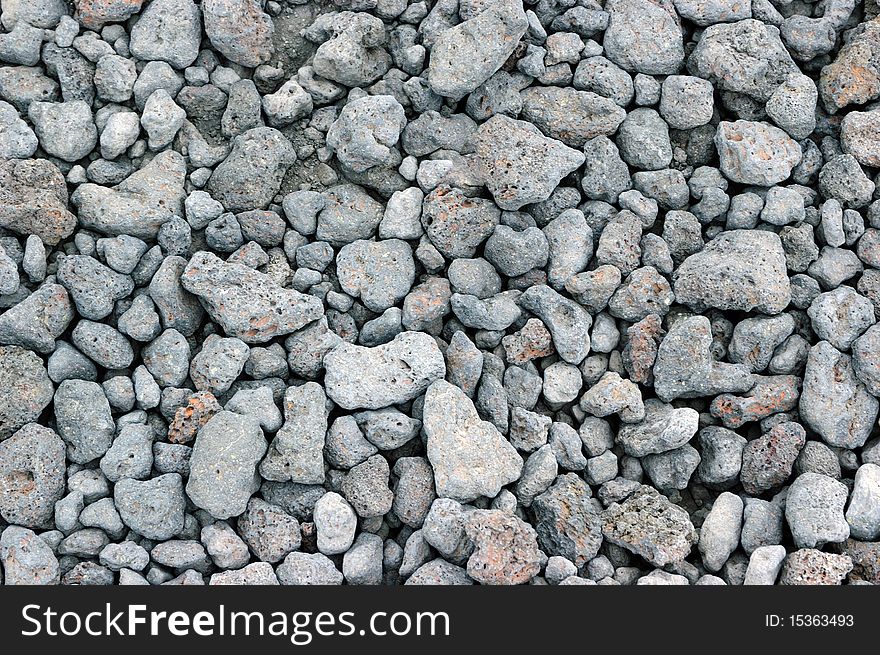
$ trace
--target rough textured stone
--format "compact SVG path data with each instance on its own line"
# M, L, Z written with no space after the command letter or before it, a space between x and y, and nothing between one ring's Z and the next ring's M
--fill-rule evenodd
M439 379L431 385L426 393L423 414L423 429L427 437L427 456L434 470L435 484L438 496L467 502L482 496L494 497L503 486L517 480L522 472L523 459L490 422L481 420L471 400L457 387Z
M378 409L410 400L424 392L432 382L445 376L445 364L434 339L425 333L403 332L386 344L372 348L343 343L332 350L325 356L324 363L326 370L325 384L328 396L335 402L346 409Z

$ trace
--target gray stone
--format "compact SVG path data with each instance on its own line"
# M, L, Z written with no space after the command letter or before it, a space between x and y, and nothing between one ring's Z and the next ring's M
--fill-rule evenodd
M580 148L592 139L613 134L626 116L626 112L612 100L592 92L565 87L549 86L545 87L535 86L521 92L523 118L534 124L547 136L558 140L571 147Z
M184 527L184 517L185 499L181 475L174 473L170 473L142 481L124 478L115 484L113 495L115 507L125 525L148 539L166 540L180 533Z
M343 575L336 567L332 560L320 553L313 553L291 552L275 570L280 583L284 585L341 585L344 579Z
M201 14L198 7L190 0L156 0L147 5L131 29L129 47L132 54L140 60L151 61L165 61L178 69L183 69L192 64L198 55L201 38Z
M346 409L378 409L410 400L421 394L433 382L445 376L445 364L434 339L425 333L405 332L395 337L391 342L372 348L343 343L332 350L325 356L324 365L326 369L325 384L328 396L335 402Z
M246 343L263 343L277 336L294 332L322 316L323 304L316 298L304 295L294 290L283 288L269 276L241 264L224 262L212 253L201 251L193 256L180 278L183 287L200 298L207 311L224 329L229 335L240 338Z
M526 31L528 23L521 5L510 0L503 0L469 19L440 33L433 45L428 70L428 81L432 90L439 95L459 100L488 80L504 63L514 51L520 39Z
M712 334L709 319L703 316L694 316L679 321L673 325L658 347L656 363L653 368L655 389L661 401L670 402L677 398L710 395L726 392L746 392L754 386L755 378L744 365L716 362L712 355Z
M481 420L471 401L459 388L439 379L429 387L425 398L423 428L427 438L427 453L434 470L436 488L439 496L466 502L482 496L494 497L503 486L518 479L522 471L523 460L492 424Z
M405 242L395 238L376 242L358 240L343 247L336 258L337 273L342 290L355 297L359 297L368 309L380 313L401 301L409 292L415 279L415 267L410 246Z
M4 584L9 586L16 585L60 585L60 572L59 563L50 546L30 529L13 525L5 528L0 535L0 557L5 575Z
M245 509L250 498L260 487L257 465L265 453L267 445L258 421L254 418L221 410L198 431L190 463L190 475L186 488L187 494L194 504L218 519L224 519L241 514Z
M49 283L42 286L23 300L5 311L0 317L0 344L18 346L46 354L56 349L56 339L60 337L67 328L74 315L74 310L67 291L63 286Z
M34 129L42 147L49 154L69 162L74 162L86 156L96 146L98 134L89 105L80 99L69 102L58 103L32 102L28 110L28 115L34 125Z
M323 555L334 555L347 552L354 542L357 525L357 515L345 499L335 492L327 492L315 503L314 520L317 536L317 548Z
M532 506L536 519L535 528L538 535L538 543L545 553L564 557L580 567L596 556L602 544L602 529L601 518L590 497L591 491L584 481L575 474L566 474L559 477L552 487L534 499Z
M823 475L809 472L798 476L788 491L786 499L785 516L796 546L800 548L811 548L820 547L825 544L845 541L850 536L850 528L844 516L844 508L848 493L846 486L838 481Z
M782 42L777 28L757 20L747 18L733 23L721 23L709 26L702 34L695 49L688 58L688 68L691 73L708 80L721 90L745 95L759 102L766 102L777 88L794 72L799 71Z
M771 186L783 181L789 177L793 168L801 162L802 154L800 146L782 130L764 123L740 120L733 122L721 121L714 140L719 154L721 170L727 178L734 182L764 186Z
M528 288L519 300L520 304L540 318L551 332L556 349L562 359L569 363L577 365L589 354L590 345L589 332L592 322L590 315L578 304L564 297L546 285L537 285Z
M66 467L65 456L65 444L53 430L30 422L9 438L0 442L0 514L6 522L30 528L49 528L53 523L55 503L64 496Z
M845 516L850 528L850 533L853 538L864 541L876 541L880 533L880 466L872 463L864 463L856 472L853 490Z
M375 166L393 166L399 159L396 151L392 150L406 124L406 119L403 108L394 97L386 95L369 95L352 101L345 105L327 134L327 147L334 151L341 164L357 173L361 173Z
M233 138L231 152L215 169L208 182L207 189L211 196L223 204L227 211L238 212L266 208L280 189L283 177L296 159L294 148L285 136L276 129L267 127L254 127ZM257 0L234 0L249 3ZM221 3L228 0L214 0Z
M272 57L274 50L273 42L274 28L272 18L263 11L260 3L256 0L206 0L202 7L205 31L213 46L230 61L245 67L253 68L265 63Z
M540 556L535 529L515 515L499 510L475 510L469 514L465 526L466 535L474 544L474 551L470 556L467 563L467 571L469 576L481 584L496 585L501 584L506 585L525 584L540 572Z
M877 417L880 402L870 394L854 373L852 359L847 355L841 353L826 341L821 341L811 348L807 361L799 405L800 414L806 424L817 433L828 445L846 448L860 448L867 441Z
M79 210L78 218L82 227L112 236L125 234L142 239L155 239L161 226L175 215L183 215L184 183L186 168L184 157L173 151L167 150L158 154L146 165L112 188L90 183L81 184L70 198Z
M299 549L301 542L300 526L298 521L279 507L253 497L248 503L246 511L238 518L237 523L239 534L258 558L262 561L273 563L279 562L291 552Z
M609 59L628 71L653 75L667 75L677 73L684 63L684 49L680 21L671 0L664 0L656 3L645 0L613 0L605 5L609 18L608 28L604 35L604 48Z
M507 210L516 210L527 204L546 200L557 186L562 178L582 165L585 160L583 153L576 151L553 139L546 137L533 124L514 120L506 116L496 115L481 126L474 137L477 163L489 190L498 206Z
M787 307L791 297L790 286L786 272L785 256L779 237L771 232L755 230L736 230L721 233L706 245L701 251L690 256L684 261L674 275L674 289L677 301L701 310L709 306L724 310L759 311L766 314L778 314Z
M622 503L614 503L601 514L603 536L611 543L622 547L642 557L655 566L662 566L684 560L697 540L697 533L686 512L670 502L651 487L643 485Z
M704 566L709 570L716 572L720 570L731 555L739 545L742 525L743 507L743 502L741 498L729 492L723 492L714 502L700 529L699 542L699 548Z
M73 462L84 464L92 461L104 455L110 446L113 439L115 427L107 399L100 385L94 382L82 380L65 380L57 389L54 399L54 407L56 427L61 437L68 445L67 455Z

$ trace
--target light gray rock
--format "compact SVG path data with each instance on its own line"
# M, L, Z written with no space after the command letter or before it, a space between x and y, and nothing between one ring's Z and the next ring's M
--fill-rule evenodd
M224 329L230 336L234 336L247 343L263 343L275 337L295 332L323 315L323 305L317 298L302 294L292 289L283 288L269 276L242 264L225 262L211 252L201 251L193 256L180 277L181 283L186 290L198 296L207 311Z
M260 465L260 474L266 479L284 482L289 481L301 484L319 484L324 482L324 469L323 452L328 422L328 405L324 390L320 385L314 382L308 382L303 385L287 387L284 397L284 411L285 421L270 445L265 458Z
M371 348L343 343L332 350L323 358L326 371L325 384L327 394L332 400L345 409L378 409L411 400L426 390L431 383L445 376L446 366L435 340L427 333L403 332L386 344Z
M778 314L786 308L791 298L790 284L787 276L785 254L779 237L772 232L753 230L735 230L721 233L698 252L688 257L679 267L673 277L676 300L700 310L710 306L724 310L757 311L767 314Z
M254 418L225 411L221 411L213 416L198 432L190 461L190 476L186 486L186 493L194 504L218 519L225 519L244 513L249 498L261 487L257 466L268 448L258 421Z
M143 481L128 478L120 480L114 487L113 498L115 507L125 525L132 530L148 539L159 540L166 540L180 533L184 528L184 518L185 500L182 479L179 474L172 473L162 475Z
M474 137L477 164L488 188L498 206L507 210L516 210L527 204L546 200L564 177L582 165L585 160L584 154L542 134L539 129L530 123L515 120L503 115L496 115L481 126Z
M865 541L875 541L880 533L880 466L872 463L864 463L856 472L854 486L845 517L850 527L850 533L853 538Z
M513 0L502 0L493 4L472 18L441 32L432 46L428 70L428 84L437 95L459 100L488 80L504 63L514 51L529 25L521 4Z
M722 121L719 125L714 141L719 154L721 170L727 178L734 182L764 186L771 186L785 180L790 176L792 169L801 162L802 154L800 145L781 129L761 122L739 120L734 122Z
M334 492L327 492L315 503L314 518L317 537L317 548L323 555L334 555L347 552L354 542L357 525L357 515L347 501L341 496Z
M844 542L850 536L850 528L844 516L844 508L848 493L847 487L840 482L822 474L807 472L797 477L789 489L786 499L785 516L796 546L800 548L816 548L828 543Z
M828 445L846 448L860 448L868 439L880 409L880 401L873 397L855 375L851 358L840 352L826 341L821 341L810 349L807 361L799 404L799 412L805 423L818 434Z
M467 502L482 496L494 497L503 486L517 480L522 472L523 460L492 424L481 420L471 400L457 387L439 379L431 385L426 393L423 414L423 428L427 438L427 454L433 468L438 496Z
M730 556L739 546L742 525L743 507L743 502L741 498L729 492L723 492L715 501L709 513L701 526L698 546L704 566L710 571L717 572L724 566Z

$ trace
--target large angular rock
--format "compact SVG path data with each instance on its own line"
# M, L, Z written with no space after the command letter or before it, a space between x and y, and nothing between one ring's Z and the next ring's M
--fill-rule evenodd
M517 210L525 205L546 200L564 177L582 165L585 160L584 154L542 134L540 130L530 123L515 120L503 115L496 115L481 126L474 137L477 164L497 205L506 210Z
M342 343L328 353L323 360L326 373L324 382L328 396L344 409L378 409L410 400L422 394L434 381L443 379L446 372L444 359L433 337L423 332L402 332L388 343L371 348L347 343Z
M164 61L179 69L184 69L193 63L198 55L201 38L202 23L199 8L192 0L154 0L149 3L131 29L129 48L131 52L137 59L147 61ZM217 3L205 2L204 7L216 6Z
M729 180L743 184L750 184L768 187L775 185L787 179L794 168L802 161L802 151L800 145L781 129L766 123L741 120L733 122L722 121L719 125L714 140L719 156L721 170Z
M531 506L536 518L535 526L538 536L539 544L547 555L564 557L579 567L582 566L597 555L602 543L602 528L600 516L591 498L591 490L583 480L574 473L559 476L553 485L534 499Z
M36 234L46 245L53 246L70 236L76 227L77 219L68 209L68 192L64 177L54 164L44 159L0 160L0 227L22 235Z
M811 472L805 472L796 478L788 491L785 508L785 516L795 544L798 548L814 548L821 547L825 544L845 541L850 536L850 528L844 516L844 507L847 501L848 489L843 483L828 476Z
M833 113L851 104L861 105L880 97L880 18L876 17L863 23L847 33L843 45L833 63L826 66L821 70L819 85L819 94L828 112Z
M288 387L285 393L284 402L285 422L276 435L270 446L267 454L260 466L260 474L267 479L277 481L289 481L301 484L321 484L324 480L323 452L328 423L328 413L327 400L323 388L315 382L309 382L303 385Z
M213 46L229 60L244 67L253 68L269 61L274 52L273 40L274 32L274 25L270 16L263 11L261 3L257 0L204 0L202 3L205 31Z
M184 512L186 504L181 476L176 473L169 473L142 481L128 478L118 481L114 487L114 501L116 509L125 525L132 530L148 539L159 540L166 540L180 533L184 527Z
M52 353L55 349L55 340L63 334L74 317L74 309L67 292L63 286L49 283L42 286L29 296L0 315L0 344L21 346L45 354Z
M522 457L491 423L481 420L471 400L458 387L439 379L429 387L425 397L423 416L423 429L427 439L427 456L434 470L435 486L439 497L469 502L482 496L493 497L506 485L520 478L523 465Z
M109 188L88 182L79 186L70 199L79 211L78 215L80 226L113 236L125 234L142 239L155 239L161 226L176 216L184 216L183 204L186 194L184 188L186 166L184 158L177 152L167 150L157 155L145 166L131 175L115 187Z
M364 11L330 13L318 18L303 34L308 40L320 44L313 60L314 71L319 76L348 87L365 88L383 76L392 65L392 59L383 47L387 39L385 27L381 19Z
M656 362L653 369L655 390L661 401L670 402L674 399L714 395L727 392L746 392L754 386L755 378L745 365L716 362L712 355L712 331L709 319L704 316L693 316L675 323L658 347Z
M525 584L541 571L539 562L541 557L534 528L515 515L501 510L475 510L468 515L465 525L466 534L474 544L474 551L467 563L467 571L469 576L482 584L507 585Z
M49 544L31 530L23 527L12 525L5 528L0 535L0 557L5 575L4 585L60 585L60 570L59 563Z
M255 127L233 138L231 153L214 170L208 182L207 189L213 198L221 202L228 212L243 212L258 209L266 209L279 190L284 176L296 159L296 153L290 141L278 130L268 127ZM242 0L248 2L256 0Z
M778 27L748 18L737 22L716 24L709 27L703 32L688 60L688 68L692 74L709 80L720 90L743 94L763 103L767 101L779 85L783 83L791 73L797 73L798 69L782 42Z
M22 428L7 440L0 442L0 514L6 522L32 528L50 528L53 524L55 503L64 496L66 467L64 442L54 431L33 422Z
M37 421L43 411L52 400L54 388L42 360L34 353L17 346L2 346L0 350L0 440L7 438L27 423Z
M609 136L615 132L626 116L626 112L612 100L589 91L582 91L569 87L536 87L529 87L520 93L523 105L522 117L535 125L547 136L559 140L572 147L581 148L590 140L598 136Z
M684 47L681 23L671 0L609 0L604 6L609 15L609 22L603 40L606 56L626 71L651 75L667 75L677 73L684 64Z
M57 279L68 291L80 315L84 318L96 321L107 317L113 310L115 302L130 295L135 287L131 277L119 274L92 257L84 255L72 255L59 260L57 271Z
M190 475L186 487L186 493L194 504L218 519L225 519L243 514L250 498L260 488L260 477L257 472L257 466L268 448L259 423L255 418L226 411L221 411L212 417L198 432L190 461Z
M488 80L501 67L514 51L529 24L521 3L517 0L500 0L489 5L479 14L440 33L432 47L428 69L428 84L437 95L459 100Z
M292 289L283 288L271 277L243 264L225 262L211 252L200 251L191 258L180 278L181 283L185 289L198 297L211 317L220 324L228 335L236 337L249 344L263 343L279 336L291 333L320 318L323 314L323 305L318 298L300 293Z
M821 341L811 348L807 360L799 406L800 417L829 445L844 448L859 448L866 442L876 422L880 401L871 395L855 375L851 358L837 350L829 342Z
M359 297L365 306L372 311L380 313L397 304L408 294L415 279L416 269L410 246L404 241L397 239L388 239L376 242L359 240L345 246L339 251L336 261L338 279L343 291L354 297Z
M342 164L356 173L361 173L375 166L390 166L399 160L396 151L392 151L407 123L403 108L394 97L386 95L369 95L346 104L333 124L327 134L327 146L335 152L337 157Z
M602 531L605 539L642 557L652 565L659 567L684 560L697 540L697 533L686 511L673 504L652 487L643 485L621 503L614 503L602 513Z
M453 259L473 257L479 245L491 235L500 221L501 212L495 204L488 200L480 198L470 198L456 188L441 185L424 198L421 222L429 239L439 252L445 256Z
M680 266L673 276L676 300L699 311L712 307L723 310L756 311L766 314L778 314L787 307L791 299L791 291L787 272L785 254L779 237L773 232L758 230L734 230L721 233L698 252L688 257Z

